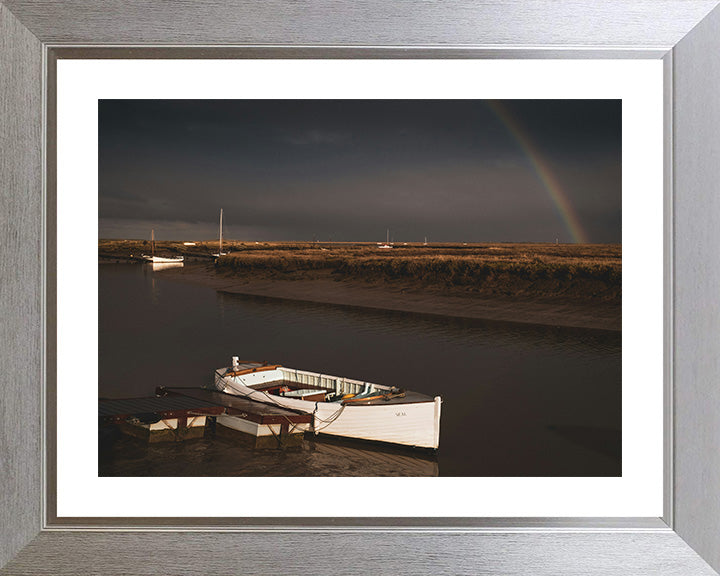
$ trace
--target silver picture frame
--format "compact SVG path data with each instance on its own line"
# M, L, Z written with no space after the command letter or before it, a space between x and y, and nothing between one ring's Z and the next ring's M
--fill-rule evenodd
M257 3L248 1L74 0L58 1L0 0L0 382L0 574L230 574L421 573L667 575L713 575L720 567L720 343L715 327L720 326L719 195L720 160L720 9L718 0L632 0L602 3L507 0L461 0L453 4L412 0L388 3L381 0L290 3L279 0ZM665 70L664 281L665 498L662 518L283 518L180 518L174 519L58 518L55 512L54 449L56 414L53 391L54 329L54 69L58 58L120 58L661 58Z

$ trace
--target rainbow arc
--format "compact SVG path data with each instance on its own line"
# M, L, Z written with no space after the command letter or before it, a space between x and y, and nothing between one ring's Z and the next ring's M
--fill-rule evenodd
M517 142L529 160L539 179L548 193L571 237L575 243L588 243L588 237L569 199L539 150L530 137L527 131L501 102L489 100L487 104Z

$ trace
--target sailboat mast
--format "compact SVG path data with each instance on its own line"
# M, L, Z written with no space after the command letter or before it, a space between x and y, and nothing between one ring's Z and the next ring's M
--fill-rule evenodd
M223 254L222 253L222 243L223 235L222 230L223 214L223 210L222 207L220 211L219 232L219 255Z
M151 229L151 255L154 256L155 247L154 230L155 229Z

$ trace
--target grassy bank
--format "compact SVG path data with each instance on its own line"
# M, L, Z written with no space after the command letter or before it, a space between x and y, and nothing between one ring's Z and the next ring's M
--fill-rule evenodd
M216 269L218 273L258 279L307 280L322 278L363 283L379 283L420 289L425 288L470 296L575 301L621 303L621 245L493 244L417 244L397 245L392 249L380 249L374 244L282 243L250 243L230 242L223 246L231 253L217 260ZM217 242L197 243L193 246L186 246L181 242L157 242L156 253L185 255L190 258L209 258L218 248ZM100 257L121 258L149 251L149 243L141 241L115 241L105 240L100 242Z

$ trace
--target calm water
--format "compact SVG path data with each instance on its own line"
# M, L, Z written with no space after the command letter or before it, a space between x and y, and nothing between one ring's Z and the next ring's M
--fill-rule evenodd
M436 460L403 451L372 449L357 443L312 441L295 451L250 451L222 438L146 446L124 437L101 456L101 475L388 475L495 476L617 476L621 474L621 337L619 333L493 322L299 302L228 294L169 278L142 265L110 264L99 266L99 334L100 371L99 394L103 397L153 396L156 385L199 386L210 383L214 369L229 364L232 355L346 377L403 387L443 397L440 448Z

